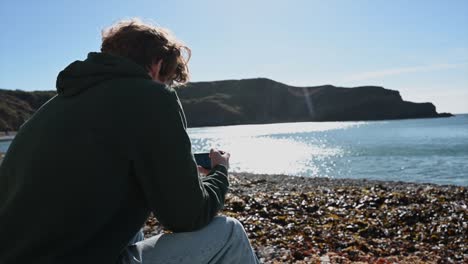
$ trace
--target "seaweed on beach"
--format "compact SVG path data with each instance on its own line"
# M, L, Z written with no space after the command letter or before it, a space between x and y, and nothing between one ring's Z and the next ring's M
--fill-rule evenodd
M324 180L282 176L235 175L230 177L231 185L223 214L234 217L242 222L258 256L264 263L348 263L353 262L378 263L459 263L468 261L467 237L468 221L468 192L466 187L365 181L359 180ZM150 218L145 229L148 236L162 230L155 219Z

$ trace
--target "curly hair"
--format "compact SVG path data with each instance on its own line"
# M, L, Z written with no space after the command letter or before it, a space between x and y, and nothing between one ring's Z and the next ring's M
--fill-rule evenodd
M182 84L188 82L189 78L188 62L191 56L191 50L186 46L175 38L169 30L146 23L143 23L140 19L135 18L128 20L123 20L119 21L110 27L102 31L102 39L101 52L128 58L140 65L148 71L153 63L157 63L162 60L160 74L161 78L166 82Z

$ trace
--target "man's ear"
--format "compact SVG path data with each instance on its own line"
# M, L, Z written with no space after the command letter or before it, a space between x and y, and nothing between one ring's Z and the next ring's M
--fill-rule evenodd
M161 82L160 72L162 65L162 59L157 62L158 63L154 63L149 67L149 71L148 73L153 80L156 81Z

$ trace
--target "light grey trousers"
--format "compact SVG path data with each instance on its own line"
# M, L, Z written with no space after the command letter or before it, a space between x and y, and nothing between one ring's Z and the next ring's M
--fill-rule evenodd
M162 234L143 240L142 234L138 234L135 238L134 244L130 244L120 258L119 263L126 264L187 263L195 264L200 263L240 263L244 264L259 263L251 246L244 229L241 223L233 218L221 216L217 216L205 227L199 230L192 232L166 234Z

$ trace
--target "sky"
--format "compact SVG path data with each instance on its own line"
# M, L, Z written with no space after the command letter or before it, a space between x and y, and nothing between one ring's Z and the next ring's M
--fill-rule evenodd
M101 30L121 19L136 17L169 29L193 51L189 66L193 82L264 77L293 86L313 86L327 84L345 87L374 85L400 91L404 100L418 102L433 102L439 112L468 113L468 0L462 0L324 0L320 1L308 0L239 0L235 1L195 0L191 1L169 0L158 1L142 0L126 1L118 0L43 1L0 0L0 16L3 24L0 39L0 88L28 90L54 90L57 73L73 61L85 59L88 52L99 51L101 42Z

